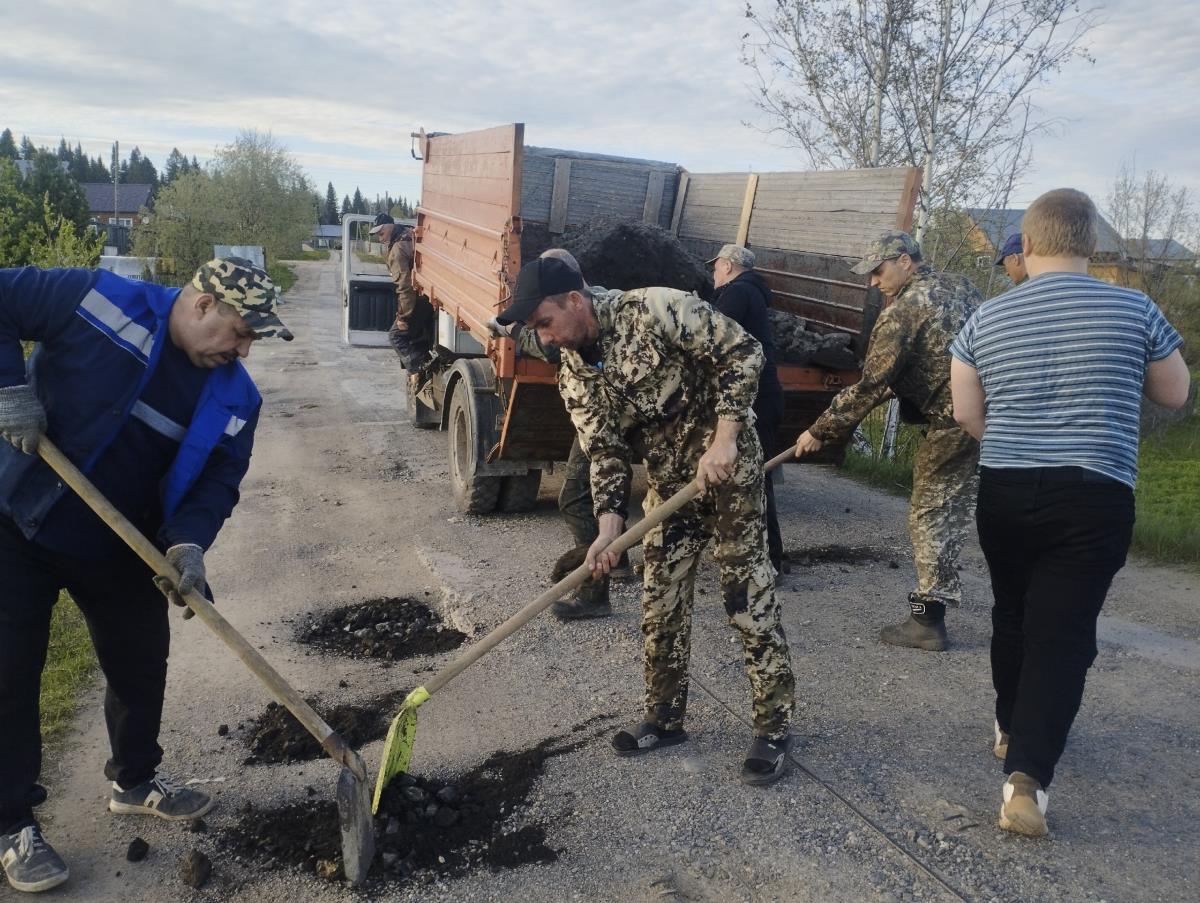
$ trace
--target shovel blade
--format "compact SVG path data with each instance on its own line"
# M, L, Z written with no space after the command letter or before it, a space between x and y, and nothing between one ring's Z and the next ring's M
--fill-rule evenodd
M347 767L343 767L338 780L336 797L342 842L343 868L347 879L356 887L365 881L375 854L375 837L368 784L361 780Z

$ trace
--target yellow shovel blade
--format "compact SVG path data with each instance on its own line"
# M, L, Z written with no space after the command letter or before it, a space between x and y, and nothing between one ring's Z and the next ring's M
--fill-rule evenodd
M424 687L418 687L407 696L399 712L389 727L375 787L371 811L373 815L377 813L383 791L396 774L408 771L411 759L417 724L417 708L429 698L429 694Z

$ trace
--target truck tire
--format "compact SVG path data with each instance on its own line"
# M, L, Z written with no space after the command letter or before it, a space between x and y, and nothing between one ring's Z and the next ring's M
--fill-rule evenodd
M478 474L480 440L479 425L487 422L479 409L479 394L464 379L455 385L449 412L449 452L450 476L455 503L459 511L468 514L484 514L495 510L501 491L502 477Z
M541 479L541 470L534 469L523 475L506 476L502 478L498 502L498 509L504 512L522 512L531 510L535 507L539 492Z

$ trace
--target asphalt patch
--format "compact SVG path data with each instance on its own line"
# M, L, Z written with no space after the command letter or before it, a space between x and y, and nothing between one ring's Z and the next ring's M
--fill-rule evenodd
M845 564L858 565L875 562L888 561L890 565L894 557L891 553L878 549L867 547L852 547L837 545L829 545L787 551L787 560L792 566L807 567L826 564Z
M560 852L549 845L544 823L522 823L521 810L548 760L579 748L597 735L583 733L598 718L576 726L569 734L550 738L524 751L496 753L476 768L448 783L409 774L398 775L385 790L375 821L377 852L368 877L376 885L400 882L428 882L445 877L455 877L480 868L499 869L556 861ZM328 801L306 801L271 810L246 809L235 825L223 831L219 842L236 860L273 869L295 867L322 878L337 879L343 876L336 804Z
M286 708L272 701L250 725L244 739L252 754L246 764L272 764L314 760L322 757L326 754L317 741ZM352 748L358 748L366 743L385 736L392 716L400 709L405 693L390 693L364 703L339 705L321 716ZM314 699L308 699L309 704L320 713L319 703Z
M441 618L423 603L414 599L389 597L346 606L305 620L299 630L298 641L338 654L394 660L421 655L439 654L458 647L467 638L465 633L445 626Z

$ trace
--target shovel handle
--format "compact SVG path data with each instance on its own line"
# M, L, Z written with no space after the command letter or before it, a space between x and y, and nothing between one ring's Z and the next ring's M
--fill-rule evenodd
M288 709L333 759L352 771L358 779L365 782L368 778L363 761L274 668L199 592L191 591L181 596L188 606L237 656L266 687L277 701ZM164 556L121 512L117 510L54 444L43 435L39 439L38 454L58 475L146 564L154 573L177 585L181 576Z
M477 643L471 646L422 686L430 696L443 688L457 676L563 596L583 584L591 574L585 562L514 614ZM640 521L617 537L606 549L618 556L641 541L646 534L701 494L699 482L693 481L655 508ZM795 457L794 448L790 448L767 462L764 473Z

